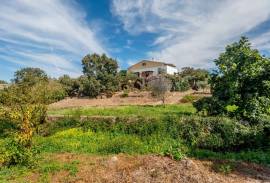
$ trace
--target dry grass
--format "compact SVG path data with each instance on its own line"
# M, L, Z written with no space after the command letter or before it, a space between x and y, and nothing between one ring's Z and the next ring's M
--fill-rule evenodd
M157 99L152 97L150 92L130 92L127 97L121 97L122 93L123 92L118 92L111 98L96 99L82 98L68 98L64 100L51 104L50 107L51 109L58 108L78 107L85 106L99 106L103 107L112 106L133 105L157 105L162 104L162 101L158 100ZM178 104L181 98L186 95L191 94L194 92L190 90L191 91L183 92L172 92L168 93L168 96L166 97L165 104Z
M73 161L78 161L78 173L74 176L70 176L68 172L62 170L51 175L49 182L65 182L88 183L95 182L118 183L135 182L142 183L146 182L163 183L171 182L190 183L206 183L210 182L227 183L239 183L246 182L250 183L259 182L270 182L270 170L266 168L257 165L238 163L236 168L227 174L222 173L218 173L211 167L220 162L206 161L202 161L191 159L186 159L179 161L170 160L170 158L150 155L140 156L130 156L121 154L113 156L100 156L78 155L66 153L62 154L57 154L50 157L60 162L69 163ZM37 182L40 175L34 173L26 179L26 181Z

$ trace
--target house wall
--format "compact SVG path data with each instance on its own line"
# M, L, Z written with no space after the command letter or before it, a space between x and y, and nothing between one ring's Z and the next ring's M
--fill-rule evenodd
M166 73L169 74L174 75L172 74L178 73L178 69L174 67L170 66L167 65L166 68Z
M172 75L178 72L177 68L166 65L164 66L152 67L144 68L130 69L129 72L134 72L132 73L138 72L140 73L146 71L153 71L153 76L157 76L158 74L159 68L163 69L167 74L171 74Z
M153 76L159 75L158 74L158 68L161 68L159 67L152 67L150 68L146 68L134 69L130 69L129 71L134 73L137 72L141 72L139 73L146 71L153 71Z

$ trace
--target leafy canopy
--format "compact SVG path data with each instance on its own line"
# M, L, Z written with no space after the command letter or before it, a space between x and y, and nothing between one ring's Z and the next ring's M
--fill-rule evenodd
M23 83L31 85L33 85L39 82L40 81L47 81L48 79L48 78L47 74L43 70L39 68L35 68L27 67L28 68L23 68L15 72L14 77L14 82L17 84Z
M96 85L96 87L101 87L98 90L105 93L110 92L116 91L118 89L117 72L118 66L117 61L113 59L108 57L104 54L102 55L94 54L90 55L90 54L84 57L82 61L84 75L88 77L89 81L86 88L92 88L93 85ZM100 93L98 92L93 92L96 93ZM92 91L87 91L90 92Z
M269 59L261 55L258 50L252 48L250 43L246 37L242 37L239 41L227 46L224 53L220 54L219 58L214 61L218 69L211 75L211 87L213 95L212 99L204 100L208 101L207 110L212 114L228 113L243 118L251 120L270 114L270 63ZM198 109L201 110L200 106Z

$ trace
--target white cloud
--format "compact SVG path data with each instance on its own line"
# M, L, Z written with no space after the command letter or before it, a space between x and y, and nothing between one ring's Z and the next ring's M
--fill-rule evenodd
M99 53L106 53L105 49L97 39L94 30L87 23L85 19L85 12L77 5L75 1L55 0L2 0L0 7L0 39L5 45L6 51L9 51L9 55L11 55L10 51L25 58L23 62L27 66L31 65L34 61L36 67L42 66L42 64L46 64L47 71L53 73L50 71L54 70L53 75L57 76L61 75L56 70L60 69L67 74L72 73L80 73L80 68L75 67L76 61L80 63L80 60L85 54L94 52ZM10 57L6 59L11 59L14 57Z
M179 67L187 66L204 67L211 67L212 62L224 48L226 44L236 40L242 35L244 35L265 21L269 19L270 11L270 0L213 0L209 1L191 0L136 0L132 1L120 0L114 0L112 4L112 11L122 22L125 30L132 34L139 34L145 32L150 32L157 33L159 36L153 41L153 45L159 45L158 49L148 53L148 56L174 63ZM263 44L269 48L270 44L270 33L255 40L258 46Z

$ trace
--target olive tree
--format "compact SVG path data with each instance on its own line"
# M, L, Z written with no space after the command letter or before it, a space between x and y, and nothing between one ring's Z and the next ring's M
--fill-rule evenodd
M88 54L82 59L83 71L84 75L88 77L89 81L89 85L87 85L92 87L85 87L89 89L91 88L95 88L94 84L97 84L97 87L101 87L97 94L102 93L110 93L115 91L118 90L118 86L117 73L118 66L117 61L113 59L108 57L104 54L103 55L93 54L92 55ZM91 91L87 91L86 93L91 93ZM92 92L96 95L96 91ZM93 96L92 94L88 96Z
M152 92L152 95L157 98L160 99L161 99L162 103L165 104L166 93L169 91L170 91L171 87L171 81L165 77L161 76L159 77L158 77L152 80L148 83Z

